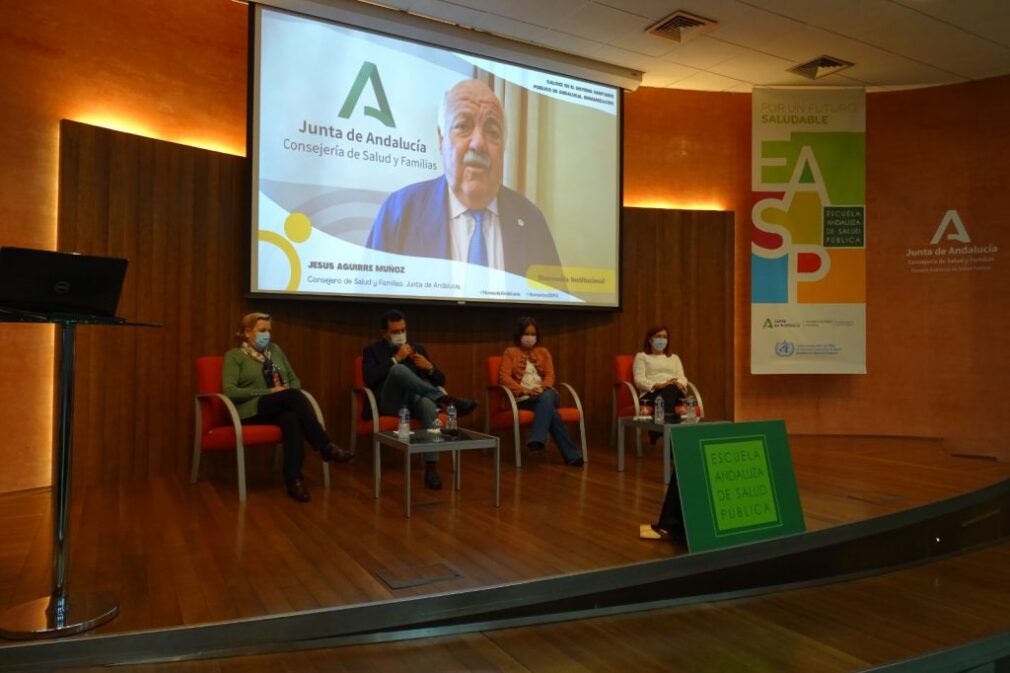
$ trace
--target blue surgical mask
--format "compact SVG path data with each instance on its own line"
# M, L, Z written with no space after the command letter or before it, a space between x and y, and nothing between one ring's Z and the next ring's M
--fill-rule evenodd
M668 343L668 339L660 337L652 338L652 344L655 351L659 352L663 352L666 348Z
M262 352L270 345L271 335L269 332L258 332L255 337L254 342L254 346L258 351Z

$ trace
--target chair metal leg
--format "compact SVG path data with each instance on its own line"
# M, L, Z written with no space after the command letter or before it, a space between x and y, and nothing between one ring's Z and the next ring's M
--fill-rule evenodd
M518 416L514 414L513 416L514 424L514 440L515 450L516 468L522 468L522 460L520 442L520 429Z
M611 421L610 444L613 447L616 443L618 429L617 424L617 389L612 387L612 411L610 417Z
M198 481L201 453L201 443L200 438L202 427L202 421L199 401L196 401L195 425L194 434L194 443L190 481L191 485Z
M580 415L579 423L581 438L583 462L588 463L589 461L586 436L585 423L584 418Z
M244 444L238 440L236 447L237 477L238 481L239 499L243 503L246 499L246 488L245 465Z

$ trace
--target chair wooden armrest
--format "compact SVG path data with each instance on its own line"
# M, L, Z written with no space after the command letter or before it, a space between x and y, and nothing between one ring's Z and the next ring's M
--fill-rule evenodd
M610 439L611 445L615 444L617 438L618 426L618 400L621 389L626 388L631 397L635 412L635 416L640 415L640 405L638 391L630 381L619 381L612 384L612 401L611 424L611 434Z
M198 393L195 397L195 424L193 460L190 483L196 483L199 471L202 431L202 419L201 400L217 398L221 400L228 413L234 429L238 483L239 500L243 502L246 498L244 444L242 432L242 424L234 404L228 397L221 393Z
M558 385L566 389L573 399L579 415L579 421L582 450L582 455L584 462L589 463L585 426L585 417L581 399L573 387L569 384L565 382L559 382Z
M623 387L627 389L630 395L635 411L635 416L640 415L641 411L641 408L638 391L632 383L628 381L621 381L613 384L613 406L615 419L617 414L617 401L618 391Z
M518 409L517 400L513 392L507 387L501 384L495 384L486 386L484 401L485 411L485 434L488 434L490 429L490 418L492 411L490 407L490 392L494 390L501 390L510 404L511 410L515 419L516 428L518 428Z
M321 409L317 401L311 393L303 389L298 389L307 399L313 409L319 423L325 430L325 423Z
M364 395L366 402L371 413L371 419L373 426L373 434L379 432L380 428L379 411L378 413L377 402L373 392L368 387L352 387L351 392L350 401L351 407L350 412L351 430L349 446L348 448L352 450L355 448L357 440L357 422L361 418L357 406L357 397L359 394Z
M302 389L298 389L306 398L313 409L320 426L325 430L325 422L319 405L313 395L306 390ZM329 464L325 461L321 461L322 465L324 488L330 489L330 481Z
M491 391L500 389L503 393L510 406L512 415L516 464L516 468L521 468L522 462L519 436L520 438L519 413L517 401L515 396L511 390L502 384L486 385L485 394L485 434L490 434L490 419L493 412L495 411L491 409L490 402L490 395Z
M558 386L565 388L569 393L574 400L575 406L581 416L579 417L583 416L583 409L580 397L579 396L571 385L565 382L559 382Z
M236 435L237 439L241 444L241 420L238 415L237 410L233 402L228 397L221 393L205 393L201 394L196 394L196 426L198 435L202 428L201 419L202 412L199 400L204 399L218 398L223 402L232 422Z

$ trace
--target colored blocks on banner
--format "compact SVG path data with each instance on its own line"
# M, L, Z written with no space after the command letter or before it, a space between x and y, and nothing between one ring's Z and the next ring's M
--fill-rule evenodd
M797 284L797 302L803 304L826 304L865 303L865 249L832 249L827 253L830 258L830 269L823 278L815 282L805 282Z
M788 303L788 256L770 259L752 255L751 265L752 289L751 303Z

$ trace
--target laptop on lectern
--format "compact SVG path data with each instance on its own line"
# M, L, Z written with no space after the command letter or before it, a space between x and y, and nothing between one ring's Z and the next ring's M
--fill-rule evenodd
M0 251L0 307L48 315L54 314L78 317L97 317L122 321L115 316L127 267L127 259L1 246Z

